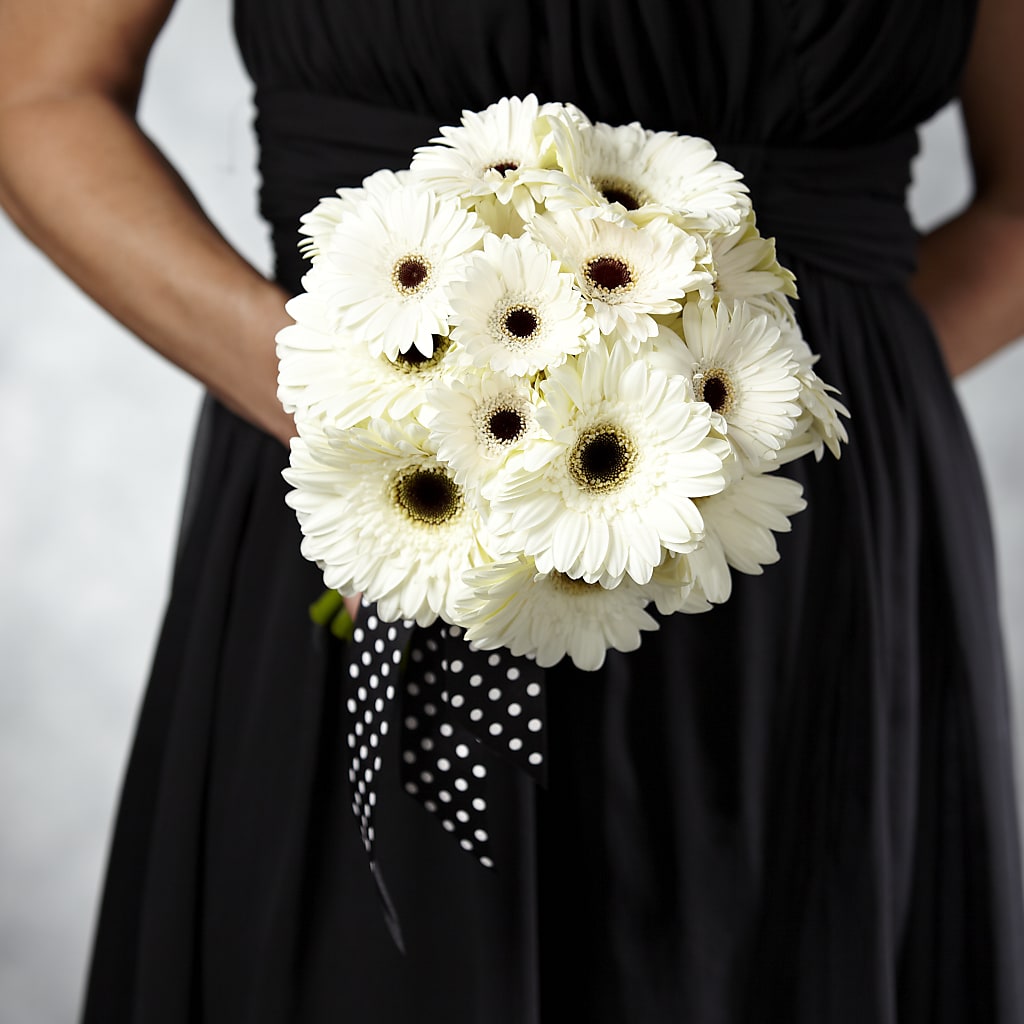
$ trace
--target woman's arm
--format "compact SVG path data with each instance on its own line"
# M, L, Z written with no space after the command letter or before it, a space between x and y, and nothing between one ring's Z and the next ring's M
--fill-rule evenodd
M147 343L204 383L225 404L286 444L294 425L277 402L274 334L290 320L283 311L284 293L254 270L217 232L175 172L137 127L134 114L148 52L174 0L0 0L0 199L17 225L88 293Z
M975 197L965 212L923 239L914 289L933 322L951 372L958 375L1024 334L1024 75L1024 60L1019 49L1024 41L1024 5L1018 0L980 0L978 19L963 82L962 101L975 175Z

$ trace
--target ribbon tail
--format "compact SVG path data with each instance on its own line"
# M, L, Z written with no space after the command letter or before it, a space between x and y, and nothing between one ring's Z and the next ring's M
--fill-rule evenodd
M376 861L372 860L368 863L382 907L385 923L394 942L400 953L406 955L406 950L401 925L396 909L385 884L382 873Z

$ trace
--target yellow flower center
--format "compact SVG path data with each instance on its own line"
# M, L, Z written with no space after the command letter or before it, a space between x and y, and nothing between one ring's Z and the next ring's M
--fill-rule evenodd
M572 596L576 596L591 592L596 587L601 586L596 583L588 583L582 579L572 578L557 570L550 573L548 577L554 589L560 593Z

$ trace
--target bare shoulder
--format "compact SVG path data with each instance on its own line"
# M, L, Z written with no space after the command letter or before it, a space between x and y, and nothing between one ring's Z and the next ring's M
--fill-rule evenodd
M146 60L155 38L171 10L174 0L0 0L0 105L87 91L104 93L126 107L134 107L140 89Z

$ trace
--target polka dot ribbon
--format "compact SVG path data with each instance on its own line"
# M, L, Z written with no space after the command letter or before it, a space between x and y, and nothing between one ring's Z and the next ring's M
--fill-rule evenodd
M398 947L403 948L398 918L376 861L373 817L378 798L374 783L382 762L380 750L396 705L400 705L400 777L404 790L419 801L464 850L489 869L495 866L487 824L487 766L482 755L485 749L509 760L543 786L546 782L543 672L534 662L502 652L474 651L457 627L437 623L429 630L419 630L411 621L383 623L372 606L364 605L363 614L353 632L348 669L346 700L353 808L390 929Z

